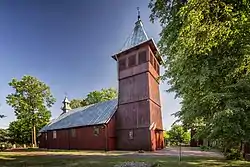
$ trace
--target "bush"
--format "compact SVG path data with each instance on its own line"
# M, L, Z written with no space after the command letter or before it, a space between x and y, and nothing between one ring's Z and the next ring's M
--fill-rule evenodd
M200 148L202 151L206 151L210 150L210 147L206 146L200 146Z
M242 154L241 153L238 149L229 149L224 153L224 157L225 156L227 160L242 160L243 158Z
M13 146L9 143L5 142L0 142L0 150L2 151L8 149L9 149Z

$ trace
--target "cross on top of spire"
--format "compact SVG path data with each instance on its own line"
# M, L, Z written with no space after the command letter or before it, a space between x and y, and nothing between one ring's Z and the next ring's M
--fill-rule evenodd
M140 9L141 8L137 7L138 17L138 22L140 19Z

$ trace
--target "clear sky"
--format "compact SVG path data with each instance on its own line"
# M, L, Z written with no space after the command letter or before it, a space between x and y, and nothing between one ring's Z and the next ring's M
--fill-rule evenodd
M51 90L57 101L51 109L52 113L52 118L56 118L62 112L60 108L66 91L69 99L83 97L91 91L112 87L117 88L117 79L116 62L110 57L115 53L121 49L126 39L131 32L137 19L137 12L136 8L140 6L141 18L148 36L153 38L158 42L161 29L159 23L152 24L149 20L150 11L148 7L149 0L63 0L1 0L0 3L0 105L0 113L4 114L8 117L0 119L0 127L6 128L10 122L15 119L14 112L6 103L5 97L13 91L8 85L12 78L20 79L24 75L31 75L36 77L50 86ZM176 118L169 116L180 109L179 100L174 100L174 94L164 92L169 86L165 83L160 84L164 128L168 129Z

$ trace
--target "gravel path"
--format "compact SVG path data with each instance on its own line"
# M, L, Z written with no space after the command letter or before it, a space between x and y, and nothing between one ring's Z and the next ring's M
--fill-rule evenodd
M214 151L201 151L197 148L183 147L181 149L181 155L184 156L191 156L208 157L214 157L223 158L223 156L220 152ZM180 150L178 147L169 147L171 148L166 148L162 150L159 150L154 152L136 153L136 155L154 156L179 156Z

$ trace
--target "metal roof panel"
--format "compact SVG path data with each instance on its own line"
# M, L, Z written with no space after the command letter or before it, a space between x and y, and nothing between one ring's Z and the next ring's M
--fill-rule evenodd
M74 127L87 126L92 125L103 124L107 122L112 117L115 112L117 108L117 99L113 99L115 100L111 100L87 106L74 109L71 110L64 114L60 115L57 119L53 120L39 131L40 132L44 132L52 130L61 129L65 129Z
M127 39L124 45L120 51L120 52L126 50L135 46L143 42L148 40L149 39L143 27L143 24L141 20L138 20L135 24L135 26L131 34Z

